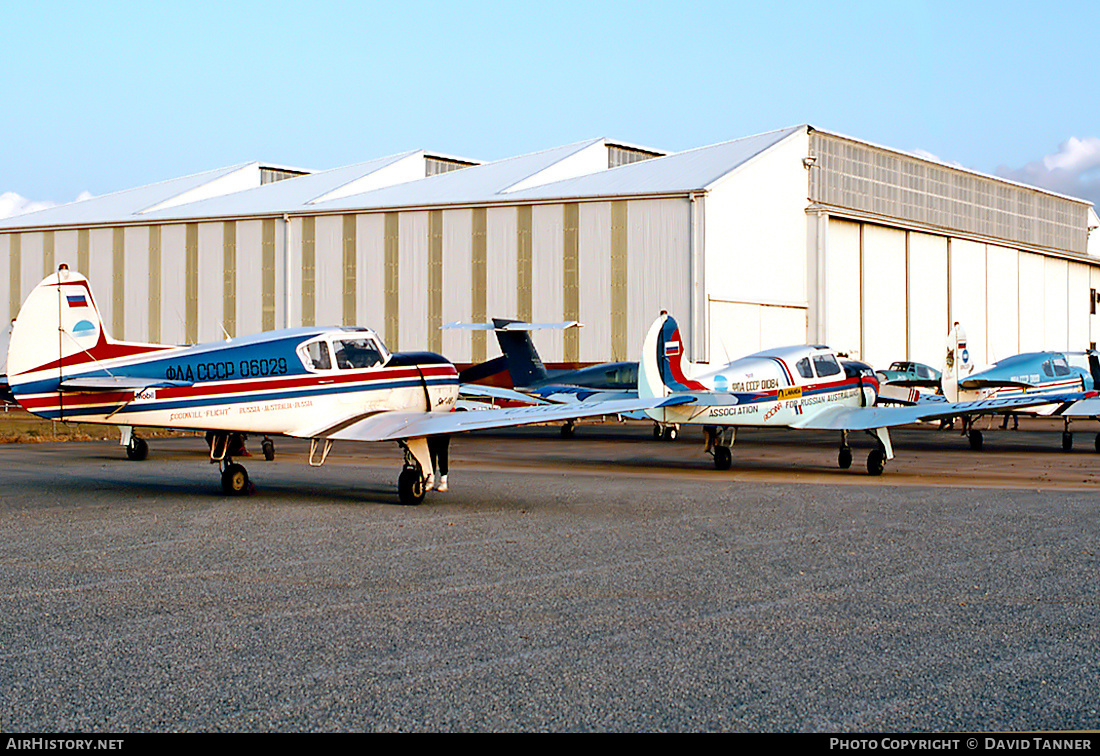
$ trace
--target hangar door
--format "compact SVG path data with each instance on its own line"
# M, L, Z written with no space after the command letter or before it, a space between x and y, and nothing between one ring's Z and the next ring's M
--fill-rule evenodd
M882 369L895 360L912 359L936 366L942 360L941 349L948 327L948 301L947 239L940 236L833 218L829 220L824 282L824 300L820 305L825 327L825 342L834 349Z

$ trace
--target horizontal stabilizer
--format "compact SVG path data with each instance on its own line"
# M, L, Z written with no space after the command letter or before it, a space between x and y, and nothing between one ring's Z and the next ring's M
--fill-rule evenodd
M958 385L961 390L976 390L990 388L1012 388L1031 389L1036 388L1036 384L1023 381L984 379L983 378L959 380Z
M122 376L98 376L66 379L61 382L60 387L61 391L101 391L124 390L141 390L149 388L174 387L184 387L193 385L193 382Z
M443 325L442 329L484 330L489 331L524 331L554 329L562 330L574 327L582 327L581 323L577 321L571 321L536 323L520 321L508 321L500 324L488 323L467 323L455 322Z
M894 379L882 382L882 385L919 388L939 389L941 384L939 380L927 379Z

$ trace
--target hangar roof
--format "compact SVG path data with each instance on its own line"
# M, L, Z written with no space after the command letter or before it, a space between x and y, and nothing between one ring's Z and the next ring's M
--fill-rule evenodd
M236 192L249 187L260 185L260 171L266 164L251 162L222 168L78 201L0 220L0 229L15 228L88 225L135 220L140 213Z
M304 174L266 184L261 182L261 171L272 166L254 161L0 220L0 231L8 230L194 221L205 219L314 214L463 205L506 204L592 198L673 195L705 190L792 135L817 130L805 124L668 155L603 137L486 163L451 158L417 150L321 172L290 171ZM609 149L617 147L657 155L640 161L609 168ZM444 162L469 166L425 177L425 162L435 157Z

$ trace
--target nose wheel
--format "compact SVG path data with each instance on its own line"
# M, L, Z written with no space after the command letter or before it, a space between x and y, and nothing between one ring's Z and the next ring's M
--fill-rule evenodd
M249 478L246 469L241 465L237 463L228 463L222 472L221 480L223 492L228 495L244 495L248 493L249 489Z

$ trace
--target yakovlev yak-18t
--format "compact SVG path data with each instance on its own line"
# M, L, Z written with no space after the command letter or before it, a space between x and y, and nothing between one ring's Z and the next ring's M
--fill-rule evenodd
M1059 394L1070 392L1092 392L1100 388L1100 358L1096 352L1062 352L1048 351L1024 353L1001 359L981 369L971 361L965 332L957 321L948 333L946 358L941 380L943 395L951 402L982 399ZM1084 414L1086 405L1080 405L1072 411L1062 414L1064 425L1062 443L1065 450L1072 449L1071 418L1090 416ZM983 441L982 432L964 419L963 433L967 435L972 448L980 449ZM1030 410L1029 414L1049 415L1057 413L1057 406L1049 404ZM1096 434L1096 449L1100 452L1100 434Z
M869 365L854 361L841 361L829 348L818 346L795 346L764 351L744 357L716 369L707 365L703 371L684 361L681 337L674 319L663 313L650 329L643 346L639 370L639 397L694 397L695 403L652 409L646 413L658 422L704 425L708 452L713 454L717 469L728 469L732 461L731 447L736 426L793 428L840 431L839 467L847 469L853 461L848 432L865 431L877 440L866 461L869 474L881 474L887 460L894 457L887 428L916 422L952 417L1007 413L1048 404L1058 404L1065 408L1087 396L1078 392L983 399L963 402L933 402L902 407L875 406L879 383Z
M432 466L427 440L431 436L634 411L662 404L651 400L588 402L468 412L452 412L458 393L458 375L454 365L440 355L423 352L390 354L374 332L364 328L296 328L189 347L115 341L106 333L87 278L62 266L57 273L46 278L29 294L14 325L8 353L8 380L16 400L29 411L47 419L119 425L129 458L144 459L148 443L132 434L134 426L205 430L210 441L210 462L219 464L224 492L238 495L249 491L248 472L232 459L241 434L278 434L310 440L309 465L322 466L334 441L397 441L405 451L405 463L397 484L401 502L415 504L423 498Z

